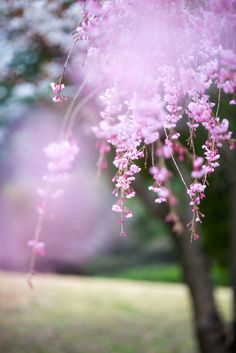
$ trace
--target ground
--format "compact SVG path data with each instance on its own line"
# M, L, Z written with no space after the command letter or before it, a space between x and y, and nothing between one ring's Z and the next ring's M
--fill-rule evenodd
M10 273L0 273L0 353L196 353L196 348L191 327L191 308L187 288L181 284L166 284L142 282L114 279L67 277L53 275L35 276L35 288L33 292L28 289L24 276ZM217 290L217 299L226 319L230 316L230 290L225 288Z

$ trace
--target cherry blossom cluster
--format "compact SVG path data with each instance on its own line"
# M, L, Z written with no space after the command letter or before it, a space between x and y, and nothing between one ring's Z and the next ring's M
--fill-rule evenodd
M115 186L113 193L117 198L117 202L113 205L112 210L120 214L121 235L125 237L124 222L124 218L131 218L133 214L130 208L126 206L127 201L135 196L135 193L131 185L135 179L135 175L140 172L141 168L135 164L134 160L138 160L144 157L144 152L141 146L141 134L137 133L136 122L126 116L128 115L119 114L121 111L121 106L117 105L117 95L115 90L107 89L104 95L100 97L103 102L106 102L106 107L101 113L102 119L100 125L93 128L94 133L98 136L101 141L106 141L116 149L116 155L113 162L114 166L117 168L117 172L112 181L114 182ZM105 152L108 152L108 146L105 144ZM102 144L102 150L104 150L104 144Z
M169 171L164 167L160 168L155 167L151 167L150 170L150 174L152 175L155 182L154 185L149 187L149 191L150 190L156 193L157 197L155 200L156 203L159 203L166 202L170 196L170 192L168 188L168 187L164 185L169 181L171 175Z
M49 160L47 166L48 174L42 178L50 182L64 181L69 177L68 172L72 169L72 164L78 152L78 148L76 143L67 140L63 140L63 141L51 143L44 148L45 154Z
M47 165L47 174L43 178L43 187L38 188L37 192L40 198L40 202L37 206L38 220L35 231L34 238L28 241L28 245L32 250L29 279L28 281L31 288L32 287L31 278L34 272L34 264L36 255L44 256L45 252L45 243L39 240L41 232L43 221L46 216L50 216L50 211L49 206L50 202L60 197L64 194L63 186L65 182L69 178L74 160L79 150L75 142L67 140L63 140L58 142L53 142L49 144L44 148L44 152L48 160Z
M45 243L43 242L41 242L33 240L29 240L28 242L28 246L33 249L36 253L37 254L41 256L44 256L45 254Z
M143 157L143 151L137 151L136 149L127 151L128 150L122 151L122 148L119 153L116 157L114 161L114 165L118 168L118 173L113 177L112 181L116 184L113 193L119 200L112 206L112 210L120 214L121 236L125 236L126 234L124 228L124 218L131 218L133 215L132 211L126 205L127 201L135 196L135 192L130 184L135 180L135 174L137 174L141 169L135 164L132 162L135 160Z
M200 210L201 201L205 198L206 187L209 183L209 177L219 165L221 148L225 143L231 149L235 147L235 140L229 128L229 120L221 114L221 97L226 95L230 105L236 105L236 55L234 45L234 32L236 19L235 0L219 0L195 3L169 0L165 1L153 0L85 0L80 2L82 14L81 22L73 33L74 42L64 65L62 74L56 83L52 82L51 87L55 95L52 100L57 103L68 99L61 93L65 87L62 82L68 61L74 48L78 43L78 62L82 63L84 80L100 92L98 105L99 111L99 120L92 129L98 141L97 146L99 151L98 168L103 169L107 167L106 155L111 151L115 153L113 163L117 171L112 180L114 184L113 194L117 199L112 208L119 216L121 236L126 236L124 221L134 215L129 205L129 200L135 197L134 183L143 166L148 167L154 183L149 188L155 195L155 201L158 205L168 201L170 211L165 220L173 224L173 230L178 234L184 230L175 206L178 201L172 190L171 181L175 171L184 185L192 212L192 219L188 225L191 235L191 241L199 238L196 224L201 221L204 216ZM30 272L32 276L36 253L43 256L46 246L39 239L43 219L47 211L49 201L60 197L64 191L61 185L68 177L74 160L78 152L78 146L73 142L63 139L46 146L44 151L48 159L47 173L43 178L44 186L37 191L41 199L38 209L38 221L34 238L27 243L32 249ZM200 135L205 138L201 152L195 144ZM79 111L73 101L67 118L75 117L73 110ZM79 109L85 103L79 102ZM185 176L191 168L189 177ZM217 91L217 99L213 93Z
M56 83L52 82L50 85L55 95L52 100L57 103L61 102L68 99L67 97L62 94L62 91L65 87L65 85L60 83L61 82Z
M68 179L70 175L69 173L72 167L72 164L78 152L78 148L75 142L71 142L67 140L63 140L65 141L51 143L44 148L44 153L48 159L47 168L47 175L43 176L43 180L45 184L45 187L37 189L37 192L43 201L37 208L38 214L45 214L46 208L45 199L56 199L62 196L64 192L63 188L59 186Z
M115 151L114 164L118 171L113 179L115 186L114 194L119 198L112 209L122 215L120 221L123 225L123 217L131 218L132 212L127 206L127 200L135 195L132 187L136 173L140 172L140 167L132 163L136 159L143 159L149 150L151 167L150 172L154 180L154 185L149 187L156 195L155 202L160 203L168 201L170 205L176 203L176 199L171 190L170 174L171 162L184 183L193 213L193 219L190 226L193 239L197 238L195 223L200 221L203 216L199 210L200 201L204 198L209 175L219 166L220 149L225 142L231 149L236 143L229 128L229 121L220 115L220 100L222 94L229 94L229 104L235 104L236 84L236 57L233 46L233 32L236 15L233 0L216 0L203 7L199 1L199 7L183 6L182 1L157 1L151 0L147 2L130 0L98 1L84 1L85 7L83 21L77 29L81 44L81 56L86 48L87 56L84 67L84 72L90 72L91 83L105 88L100 96L101 103L100 120L93 130L100 143L109 152L107 144L113 146ZM202 148L202 154L196 152L194 140L206 130L206 138ZM193 182L186 181L181 171L191 161ZM211 88L218 91L218 99L212 102ZM189 137L186 145L181 136L189 130ZM223 33L227 29L227 47L224 47L225 39ZM219 31L222 15L224 18L223 29Z
M175 171L183 182L192 212L192 219L189 224L191 240L199 239L196 223L200 222L204 216L200 210L200 203L205 197L206 188L209 183L209 177L219 165L220 157L220 150L224 144L228 144L229 148L234 148L235 142L227 117L222 117L220 104L222 95L226 95L230 105L236 105L236 56L233 37L236 18L234 0L216 0L204 5L199 0L199 6L192 7L190 2L175 1L141 0L88 0L80 2L82 10L82 19L73 34L74 42L66 61L62 74L56 84L51 82L51 87L55 95L53 99L56 103L68 99L61 93L65 86L62 82L68 60L74 47L78 43L78 61L83 63L83 72L90 84L100 91L98 106L100 111L99 120L92 129L98 141L97 146L99 151L98 168L103 169L107 166L106 155L111 151L115 153L113 163L117 171L112 180L114 184L113 194L117 199L112 208L119 216L121 236L125 236L124 221L134 215L129 205L129 200L135 196L134 181L143 166L148 167L154 183L149 188L155 195L155 203L168 202L170 211L165 220L172 222L174 231L181 234L183 227L175 208L177 199L172 190L171 179ZM44 151L48 159L47 172L43 179L45 186L37 190L42 200L38 207L39 219L34 239L28 242L33 251L32 264L35 254L44 255L45 246L39 239L42 219L46 212L49 201L62 195L64 191L61 185L68 177L78 149L76 144L67 140L48 144ZM205 137L201 152L194 144L200 134ZM190 167L189 178L185 177ZM217 98L211 93L217 91Z

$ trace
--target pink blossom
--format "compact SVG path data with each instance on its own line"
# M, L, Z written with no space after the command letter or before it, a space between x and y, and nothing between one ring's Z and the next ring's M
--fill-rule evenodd
M153 175L153 179L159 184L162 184L168 181L171 175L171 173L164 167L160 168L156 167L151 167L150 170L149 169L151 175Z
M72 162L75 156L78 152L78 148L76 144L74 143L69 142L68 140L64 140L64 141L58 143L56 142L51 143L43 149L47 157L51 160L56 161L54 160L66 159Z
M28 246L34 249L37 254L41 256L44 256L45 254L45 243L41 242L38 242L34 240L29 240L28 242Z
M194 160L193 165L195 169L197 169L201 167L204 161L205 160L201 157L196 157Z
M63 101L65 99L63 97L59 96L55 96L51 99L56 103L58 103Z
M188 105L188 110L190 117L192 117L194 121L195 121L198 123L208 122L212 115L212 104L208 102L208 97L206 96L204 96L195 102L190 102Z
M48 195L48 191L47 190L42 188L38 188L37 191L38 195L39 195L44 198Z
M64 96L61 92L65 87L65 85L58 82L59 83L55 83L53 81L50 85L55 95L52 99L54 102L58 103L68 99L66 96Z
M195 182L191 184L190 187L187 192L191 199L190 205L193 206L193 212L195 212L197 205L199 205L201 201L205 196L204 192L206 187L206 185L196 182Z
M170 196L171 195L169 191L166 187L162 186L169 180L170 176L170 174L166 168L161 168L153 167L151 168L150 169L150 173L152 174L155 181L156 182L152 185L154 186L150 186L149 189L150 190L157 194L157 199L156 197L155 202L159 203L166 202Z
M136 196L134 195L136 194L133 190L130 190L126 195L126 199L130 199Z
M157 195L157 199L156 197L155 202L160 204L161 203L166 202L169 196L169 190L167 188L163 187L156 187L150 186L149 189L150 190L156 193Z
M173 153L173 145L172 140L171 142L168 138L167 140L166 138L165 143L162 147L158 148L156 152L158 156L162 156L167 159L171 158L171 157Z
M64 189L58 188L58 184L66 181L69 177L69 172L72 168L72 164L79 150L75 142L71 142L66 140L59 142L53 142L48 145L44 148L44 152L48 159L47 168L48 173L42 178L45 184L44 187L37 188L37 193L43 200L41 204L37 207L37 211L41 216L45 215L46 211L46 204L48 199L56 199L60 197L64 194ZM46 184L50 182L50 186Z
M65 87L65 85L64 84L56 83L52 82L50 85L52 89L55 94L60 93Z
M114 212L121 213L122 211L122 209L119 204L114 204L112 207L112 209Z
M194 161L193 162L193 170L191 174L193 178L195 178L199 179L203 177L206 173L206 171L203 167L202 169L203 162L204 164L204 159L201 157L196 157Z
M134 164L133 163L130 167L130 172L136 174L140 172L141 170L141 168Z
M206 186L200 183L193 183L195 184L191 184L190 188L189 193L193 195L197 193L201 193L204 192L204 191L206 187Z
M51 199L56 199L60 197L64 194L64 190L62 189L60 189L56 191L51 195Z
M42 205L40 205L36 207L36 210L39 215L44 216L45 214L45 207Z

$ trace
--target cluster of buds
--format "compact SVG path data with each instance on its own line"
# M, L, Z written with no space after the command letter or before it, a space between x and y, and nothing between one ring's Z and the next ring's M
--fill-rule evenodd
M196 182L195 182L191 184L190 187L187 192L191 199L190 205L194 207L195 205L199 205L201 201L205 196L204 192L206 187L206 185ZM195 221L199 221L201 220L197 220Z
M166 159L172 158L171 157L173 153L173 142L168 138L166 138L165 141L165 143L159 147L158 148L156 152L157 156L160 157L164 157Z
M113 163L118 169L117 173L112 180L115 184L115 188L113 194L118 197L118 201L112 206L112 210L120 214L121 236L126 236L124 229L124 218L131 218L133 215L132 210L127 207L126 204L127 201L135 196L135 192L130 184L135 180L135 174L139 173L141 169L135 164L133 162L134 159L141 158L144 156L143 151L133 150L135 151L127 151L121 154L117 155Z
M215 146L215 144L209 141L206 141L205 145L201 147L205 150L204 154L206 162L204 165L204 158L200 157L196 157L193 162L193 170L191 174L193 178L197 179L201 179L202 177L206 182L207 175L213 173L215 169L219 166L219 162L218 161L220 157L218 150Z
M210 174L214 172L215 168L216 168L219 166L219 162L217 161L220 157L220 156L217 149L214 146L214 144L206 144L201 147L205 150L204 154L207 161L207 163L202 167L205 172L205 174Z
M223 119L221 122L218 117L214 119L214 124L212 124L213 126L209 129L211 134L211 138L213 139L215 143L218 147L222 147L222 143L225 141L230 143L231 142L232 132L228 130L229 126L229 122L227 119Z
M152 192L156 193L157 197L155 200L156 203L160 204L164 202L169 201L168 200L170 196L170 192L168 188L164 186L168 181L171 175L169 171L164 167L160 168L156 167L151 167L150 169L150 173L153 177L154 181L155 181L153 185L149 187L149 190L154 191Z
M193 119L195 123L195 127L198 127L198 124L201 123L207 122L211 119L212 115L212 109L214 105L214 103L210 103L209 100L208 96L204 95L200 98L197 98L196 101L192 101L188 104L188 108L187 112L189 116L189 117Z
M200 212L199 207L199 205L202 199L205 198L205 191L206 185L198 182L195 182L190 185L190 187L187 192L191 200L190 204L192 208L192 213L193 215L192 220L188 225L191 235L191 241L194 240L198 240L199 238L196 227L196 222L199 223L204 216L204 214Z
M47 168L47 174L43 178L44 183L44 187L38 188L37 192L40 197L40 201L37 207L37 211L41 220L47 213L48 201L59 198L64 194L64 190L61 186L61 183L65 181L69 178L69 172L72 168L72 164L79 150L75 142L71 142L67 140L63 140L65 141L51 143L44 148L44 151L48 159ZM28 246L33 249L34 253L38 254L42 256L45 252L45 244L34 239L28 241Z
M196 179L201 179L206 173L206 172L205 168L202 168L204 161L205 160L201 157L196 157L193 162L193 170L191 174L192 177Z
M50 85L55 95L52 99L54 102L58 103L64 101L68 99L68 97L64 96L62 93L62 91L65 87L65 85L60 83L61 82L56 83L52 82Z
M44 178L45 181L53 182L56 181L62 181L67 180L69 176L68 172L72 169L72 164L79 150L76 143L66 140L62 140L64 141L51 143L44 148L44 152L49 160L47 166L48 174Z
M38 255L43 256L45 255L45 244L44 242L40 242L33 240L29 240L28 242L28 246L34 250Z

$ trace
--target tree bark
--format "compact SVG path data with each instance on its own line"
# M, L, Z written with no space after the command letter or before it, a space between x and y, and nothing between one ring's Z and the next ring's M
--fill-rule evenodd
M177 247L186 283L190 291L194 314L194 325L199 347L201 353L228 353L229 351L226 345L226 337L223 323L218 312L215 302L213 292L213 287L210 279L206 256L203 251L201 243L201 240L190 242L190 236L186 226L188 222L186 215L182 221L186 229L183 235L176 234L171 224L170 225L170 233ZM146 190L143 182L139 180L135 186L135 190L146 206L155 217L164 221L168 212L163 209L156 206ZM187 213L191 213L190 209Z
M194 310L194 321L196 333L198 339L200 351L203 353L224 353L228 351L226 345L226 337L223 324L216 306L213 293L213 287L210 278L206 255L204 254L200 240L190 243L189 236L186 231L182 236L177 235L172 231L171 233L172 237L176 244L180 256L180 260L182 265L185 279L190 291Z
M233 314L232 337L232 344L231 346L232 352L236 352L236 177L235 168L236 154L236 150L234 150L233 155L233 160L230 164L231 167L229 171L230 175L231 193L231 226L230 249L230 254L231 276L231 281L233 292Z

